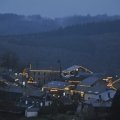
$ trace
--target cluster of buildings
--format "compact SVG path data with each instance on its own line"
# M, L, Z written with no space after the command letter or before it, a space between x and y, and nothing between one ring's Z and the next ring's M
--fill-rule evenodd
M102 74L94 73L91 71L81 66L73 65L75 66L73 66L62 71L62 75L63 77L62 81L53 81L46 83L48 84L43 85L42 90L48 90L50 92L56 93L57 95L57 92L62 91L62 93L70 94L71 95L76 94L80 94L81 98L85 101L93 99L99 100L99 99L104 101L113 98L113 97L115 93L117 91L113 89L111 85L110 87L111 80L112 78L108 76L106 76Z
M54 105L54 100L61 101L65 104L70 104L77 103L78 107L77 111L80 112L83 108L83 104L86 106L91 106L101 108L105 107L110 108L112 101L113 98L116 92L115 85L114 88L112 83L116 84L112 77L111 76L107 76L103 74L98 73L94 73L90 70L82 66L76 65L74 65L62 71L48 70L33 70L31 69L27 70L23 70L23 72L18 74L16 73L13 77L13 79L12 84L9 80L5 82L7 86L11 86L10 87L2 88L1 86L0 90L7 90L10 92L16 92L20 94L25 97L20 97L19 105L23 106L23 102L28 111L25 112L27 116L31 111L36 113L35 110L38 111L38 108L45 106L50 107L53 103ZM37 104L37 109L33 108L34 104Z

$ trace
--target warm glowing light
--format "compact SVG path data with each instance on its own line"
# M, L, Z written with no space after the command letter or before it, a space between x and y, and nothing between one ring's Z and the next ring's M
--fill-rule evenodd
M67 87L63 89L68 90L70 89Z
M81 97L84 97L84 92L83 91L79 92L81 93Z
M59 90L53 89L49 90L52 92L57 92Z
M34 81L29 81L31 80L27 81L27 83L38 83Z
M112 87L112 83L110 83L106 85L109 87Z
M114 77L107 77L108 79L112 79Z

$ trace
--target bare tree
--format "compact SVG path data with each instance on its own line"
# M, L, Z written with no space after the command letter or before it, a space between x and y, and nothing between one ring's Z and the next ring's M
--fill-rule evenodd
M14 70L18 68L19 62L18 56L16 55L17 54L11 51L7 51L3 53L1 57L1 67L3 67L7 69L13 69Z

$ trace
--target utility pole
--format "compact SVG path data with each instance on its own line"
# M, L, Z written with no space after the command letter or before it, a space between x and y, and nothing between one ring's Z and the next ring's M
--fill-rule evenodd
M30 71L32 69L32 65L30 63L29 67Z
M45 72L43 73L44 77L44 83L43 81L44 85L46 83L45 76L46 78L46 73Z
M62 78L61 74L62 72L61 60L58 60L57 62L59 65L59 75L60 81Z

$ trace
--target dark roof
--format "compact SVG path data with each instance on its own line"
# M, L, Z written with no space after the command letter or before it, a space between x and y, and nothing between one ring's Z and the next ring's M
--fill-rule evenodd
M61 89L71 84L67 82L55 81L51 81L53 82L50 82L43 87L57 88L61 88Z
M25 91L24 87L17 85L19 84L13 83L7 81L5 82L6 86L4 87L0 87L1 92L2 91L14 93L19 93L23 94L23 92L24 92L30 96L39 96L37 97L44 95L42 94L44 93L40 92L40 89L32 86L31 88L31 86L27 86Z
M75 77L79 77L77 78L82 77L88 77L94 74L83 72L79 72L81 73L77 73L79 74Z
M68 68L63 71L64 72L72 71L77 69L81 67L78 65L74 65Z
M83 80L80 84L81 85L91 86L92 85L101 78L95 76L91 76Z
M82 86L78 85L76 89L78 91L82 91L86 93L97 94L109 89L106 85L105 82L106 81L102 81L102 80L96 83L96 84L91 87Z

